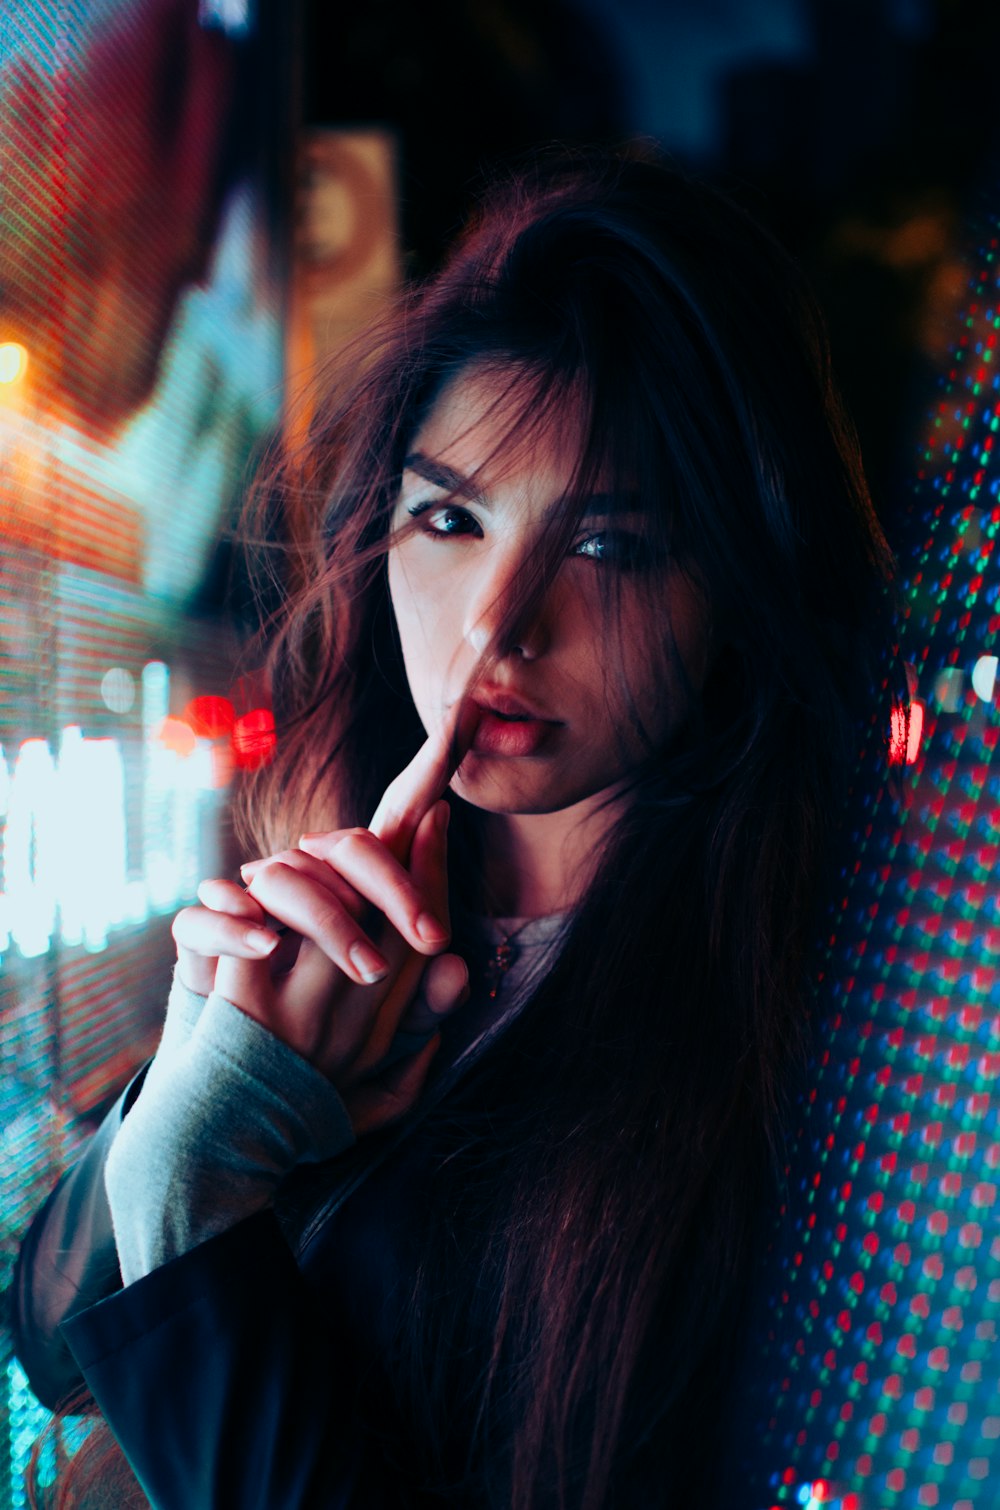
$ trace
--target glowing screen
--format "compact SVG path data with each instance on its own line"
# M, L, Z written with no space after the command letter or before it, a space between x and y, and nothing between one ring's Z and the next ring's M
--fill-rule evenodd
M0 951L0 1292L6 1289L18 1241L31 1214L129 1074L155 1045L172 960L169 921L203 875L229 868L225 819L233 770L266 754L269 715L256 688L234 678L234 640L216 616L213 572L255 447L276 424L282 376L282 296L277 180L285 99L276 6L179 0L94 0L60 7L10 0L0 8ZM0 1325L0 1507L21 1507L24 1460L44 1417L11 1359L8 1332Z
M907 610L904 641L914 694L907 809L901 828L862 813L854 844L854 866L833 920L821 994L828 1015L798 1122L788 1175L787 1200L766 1261L758 1342L736 1411L747 1434L732 1490L734 1506L829 1506L833 1510L985 1510L1000 1503L1000 1226L996 1217L1000 1173L1000 1005L998 879L1000 840L996 635L1000 622L1000 579L994 552L1000 521L1000 473L994 456L1000 424L998 239L990 230L979 258L963 320L928 428L903 562Z

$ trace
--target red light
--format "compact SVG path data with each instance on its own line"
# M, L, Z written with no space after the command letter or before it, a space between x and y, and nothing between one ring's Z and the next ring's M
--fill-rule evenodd
M910 708L909 731L906 752L906 764L914 764L918 758L923 729L924 715L924 705L918 701L914 701Z
M891 717L889 752L889 758L890 764L897 765L902 763L906 752L906 712L902 706L897 704L892 708Z
M235 763L242 768L253 768L265 764L273 755L276 745L273 714L267 709L260 708L251 710L235 720L232 730L232 741Z
M224 697L212 695L197 696L189 702L184 712L184 717L196 734L204 738L213 739L228 735L232 729L235 721L235 711L231 702Z

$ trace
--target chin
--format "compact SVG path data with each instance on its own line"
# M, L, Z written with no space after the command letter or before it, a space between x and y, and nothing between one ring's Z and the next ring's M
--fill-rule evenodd
M451 788L462 800L482 811L498 814L525 815L539 815L565 811L606 789L608 783L586 784L551 783L540 776L533 781L529 774L500 771L465 772L463 763L463 772L452 779Z

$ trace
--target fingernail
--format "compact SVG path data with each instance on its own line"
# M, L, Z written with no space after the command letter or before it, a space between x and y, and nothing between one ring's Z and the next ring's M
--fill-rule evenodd
M448 937L448 933L434 916L428 912L423 912L416 921L416 931L424 942L431 944L437 944L445 942Z
M269 954L278 946L279 938L265 929L250 929L245 934L245 943L255 952L263 956Z
M240 871L241 877L245 878L254 874L262 862L261 861L245 862L240 867Z
M349 949L349 958L356 969L366 983L374 983L384 978L388 973L388 965L379 953L367 944L357 942Z

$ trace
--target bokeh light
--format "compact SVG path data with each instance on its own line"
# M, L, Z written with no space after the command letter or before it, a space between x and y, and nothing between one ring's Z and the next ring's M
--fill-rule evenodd
M18 342L8 341L0 343L0 384L14 384L23 378L27 370L28 362L28 350Z

